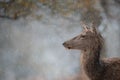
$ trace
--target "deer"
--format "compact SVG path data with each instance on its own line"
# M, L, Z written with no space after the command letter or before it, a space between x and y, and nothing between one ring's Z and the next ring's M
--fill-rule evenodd
M86 76L87 78L82 80L120 80L120 58L115 57L113 58L103 58L99 55L101 55L101 51L104 45L104 40L102 36L98 30L97 28L92 25L93 26L89 26L83 23L82 22L83 31L77 36L71 39L64 42L63 45L65 48L70 49L80 50L81 51L80 60L81 67L80 67L82 71L82 74Z

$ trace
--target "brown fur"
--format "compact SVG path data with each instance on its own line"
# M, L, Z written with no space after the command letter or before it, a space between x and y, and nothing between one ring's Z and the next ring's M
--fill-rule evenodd
M70 49L76 49L81 50L81 66L82 72L85 77L85 74L88 78L82 80L120 80L120 59L116 58L109 58L101 59L100 56L101 51L103 44L104 41L102 37L97 31L94 27L90 28L89 28L84 25L84 31L79 35L70 40L69 40L62 44L67 48Z

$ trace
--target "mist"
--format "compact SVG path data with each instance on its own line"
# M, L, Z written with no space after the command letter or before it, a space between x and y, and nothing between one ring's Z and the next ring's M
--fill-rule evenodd
M16 20L13 20L0 18L0 80L60 80L58 79L64 80L64 78L76 75L79 73L80 69L80 51L74 50L68 50L63 47L63 42L70 39L79 34L82 30L82 28L80 24L80 20L81 18L79 14L72 14L66 17L62 17L61 15L54 15L54 16L49 13L51 13L48 7L42 7L41 9L37 11L33 11L33 15L32 15L29 15L26 18L22 17ZM118 20L114 19L110 19L108 20L104 12L102 12L103 20L100 26L99 25L99 30L104 38L105 40L105 52L106 57L113 57L120 56L119 51L120 53L120 44L119 39L120 33L119 28L119 24ZM42 18L38 19L36 17L32 16L34 15L36 16L41 16L42 14Z

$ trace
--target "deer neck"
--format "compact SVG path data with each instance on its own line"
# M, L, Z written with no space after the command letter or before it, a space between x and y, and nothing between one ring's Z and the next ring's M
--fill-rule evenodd
M100 74L102 70L102 67L100 59L100 51L99 50L93 51L87 50L89 51L82 51L81 57L82 61L81 59L82 63L81 61L82 65L81 65L85 73L90 79L95 80L102 74Z

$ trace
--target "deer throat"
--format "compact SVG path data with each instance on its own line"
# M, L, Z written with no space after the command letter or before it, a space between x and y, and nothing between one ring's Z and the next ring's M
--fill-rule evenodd
M100 57L100 52L96 51L82 51L81 58L81 65L84 72L91 80L95 80L102 74L100 74L102 71L102 69Z

